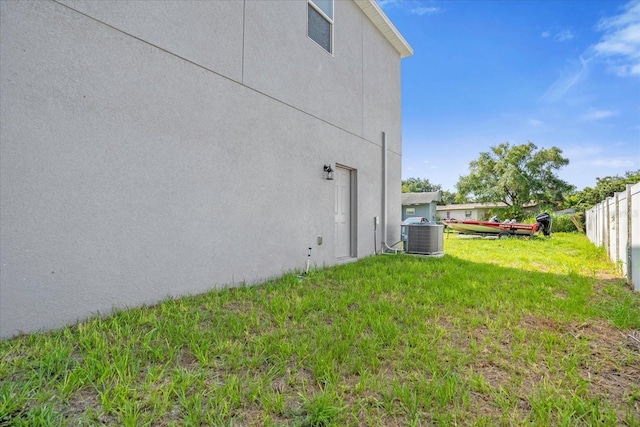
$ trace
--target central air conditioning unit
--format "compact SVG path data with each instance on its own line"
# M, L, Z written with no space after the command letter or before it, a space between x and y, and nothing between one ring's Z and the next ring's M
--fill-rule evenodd
M444 226L437 224L410 224L405 226L407 227L407 235L406 248L405 252L413 254L430 255L434 256L439 255L444 255L443 246L443 234Z

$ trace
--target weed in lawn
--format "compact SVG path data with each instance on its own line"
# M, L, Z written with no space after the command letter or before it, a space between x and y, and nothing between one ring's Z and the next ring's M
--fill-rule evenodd
M318 393L310 397L301 394L302 406L301 410L297 416L300 421L300 426L320 427L333 425L337 425L337 421L340 419L346 408L340 398L335 389L330 387L323 389Z

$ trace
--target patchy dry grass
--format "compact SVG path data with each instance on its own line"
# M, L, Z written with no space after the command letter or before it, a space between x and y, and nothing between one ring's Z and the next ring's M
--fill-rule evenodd
M371 257L356 263L311 272L301 280L294 274L252 288L238 288L167 301L159 305L120 312L108 319L94 319L60 331L23 336L0 343L0 425L290 425L294 426L517 425L640 425L640 349L632 339L640 336L640 298L618 276L603 252L579 235L557 234L551 239L463 240L445 238L445 257L438 259L405 255Z

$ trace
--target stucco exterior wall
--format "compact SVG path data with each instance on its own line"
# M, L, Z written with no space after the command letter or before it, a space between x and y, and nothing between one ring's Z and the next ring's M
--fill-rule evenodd
M388 213L400 212L400 56L352 2L336 1L335 54L330 56L306 37L306 2L252 2L235 1L183 2L1 1L0 93L0 338L41 329L54 328L114 309L154 303L170 296L200 293L217 288L254 282L305 267L308 247L312 247L312 266L334 265L334 185L323 178L323 164L342 164L357 171L356 256L361 257L374 253L373 218L382 214L382 131L386 132L388 145ZM400 214L388 217L390 239L399 239Z
M150 44L188 61L238 82L242 80L244 1L231 0L201 1L192 1L187 3L180 1L163 1L162 7L151 1L89 0L56 0L75 12L76 19L95 20L95 24L110 26L125 34ZM51 10L63 14L63 9L57 7Z

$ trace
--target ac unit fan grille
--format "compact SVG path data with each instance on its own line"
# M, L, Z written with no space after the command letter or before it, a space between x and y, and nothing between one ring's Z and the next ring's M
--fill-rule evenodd
M420 225L407 225L407 245L406 252L411 253L429 255L439 254L443 253L443 233L444 227L441 225L430 224Z

